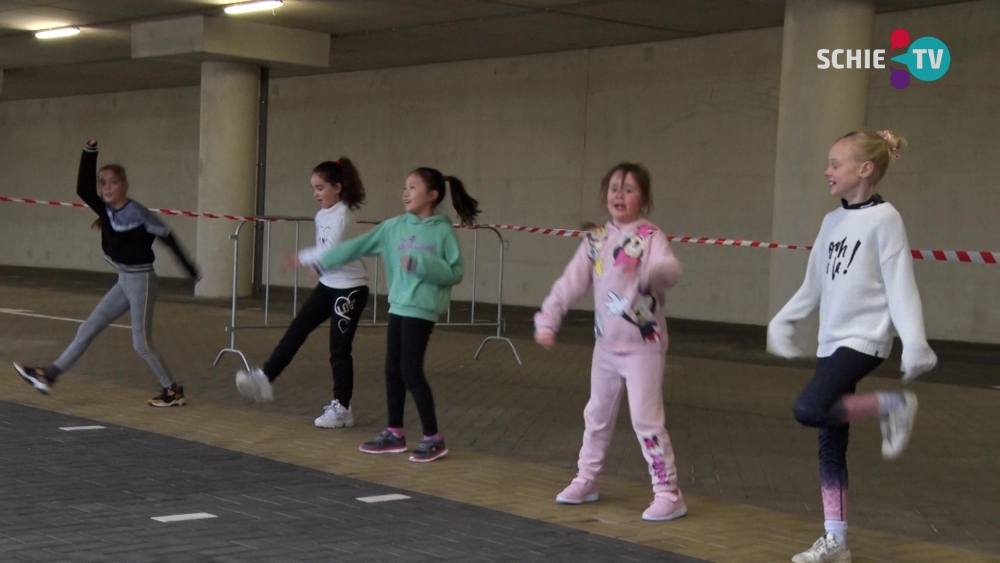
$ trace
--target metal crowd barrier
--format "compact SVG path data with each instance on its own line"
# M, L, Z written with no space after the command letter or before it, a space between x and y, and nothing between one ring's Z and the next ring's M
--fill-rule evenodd
M479 226L472 228L463 228L458 231L473 230L473 248L470 311L469 322L453 321L450 306L444 320L437 323L438 326L495 328L495 334L485 337L474 356L475 360L479 358L488 342L499 341L507 343L520 366L522 362L513 342L504 335L505 323L502 311L504 262L507 243L499 230L491 226ZM232 354L238 355L246 368L250 370L250 362L236 344L236 333L241 330L288 328L286 324L273 324L269 323L271 290L272 226L277 222L290 222L294 224L295 250L300 248L301 223L315 221L311 217L263 216L254 218L264 224L264 242L262 262L263 310L263 324L237 324L237 312L238 278L240 262L239 255L240 236L249 219L239 221L234 232L228 237L233 243L233 275L231 295L230 323L225 329L229 336L229 345L218 352L212 366L217 366L223 355ZM489 321L476 320L479 244L479 234L481 230L490 231L497 236L498 250L498 274L496 318ZM361 322L358 327L386 326L387 322L379 322L378 298L380 286L381 258L375 257L374 288L372 292L372 314L370 322ZM298 296L299 268L293 272L292 300L292 318L298 311ZM371 222L363 222L367 224L378 224Z

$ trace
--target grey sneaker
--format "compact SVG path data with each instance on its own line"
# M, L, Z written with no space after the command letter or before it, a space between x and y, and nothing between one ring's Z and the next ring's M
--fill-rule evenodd
M406 442L404 436L397 436L387 429L382 432L376 439L362 444L358 447L361 452L373 454L394 453L401 453L407 450Z
M271 383L261 369L256 367L251 369L249 373L244 370L239 370L236 375L236 385L239 392L243 397L254 400L256 402L267 402L273 400L273 392Z
M322 428L331 428L352 427L355 423L352 412L350 407L345 408L340 404L338 400L334 399L330 404L324 407L324 413L319 417L315 419L315 426Z
M424 438L408 459L412 462L431 462L444 456L449 452L443 440L435 438Z

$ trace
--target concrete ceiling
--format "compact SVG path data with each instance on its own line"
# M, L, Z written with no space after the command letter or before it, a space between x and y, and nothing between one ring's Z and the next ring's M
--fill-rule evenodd
M682 38L782 25L785 0L285 0L285 6L273 12L233 16L261 23L326 33L332 36L330 68L321 72L336 72L549 52ZM198 65L131 59L130 27L131 23L190 15L217 15L234 0L0 0L0 68L5 69L0 101L199 84L200 75ZM963 0L875 0L877 11L884 12L955 3ZM74 37L44 41L34 38L33 31L68 25L82 26L83 32ZM275 77L317 72L313 70L277 70Z

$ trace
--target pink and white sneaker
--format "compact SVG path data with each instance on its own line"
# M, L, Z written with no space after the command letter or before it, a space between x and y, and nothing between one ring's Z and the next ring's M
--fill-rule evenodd
M595 481L579 477L575 477L569 485L556 497L556 501L561 504L578 505L587 502L592 502L597 501L599 497Z
M680 490L673 492L663 492L655 494L654 499L649 508L644 511L642 519L646 521L670 521L685 516L688 510Z

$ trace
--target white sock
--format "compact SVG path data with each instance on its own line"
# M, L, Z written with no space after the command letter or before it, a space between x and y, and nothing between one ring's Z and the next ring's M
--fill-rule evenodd
M876 394L879 400L879 414L883 416L902 407L904 403L903 393L895 391L877 391Z
M840 545L846 548L847 546L847 532L848 526L847 522L826 520L825 523L825 528L826 532L832 534Z

